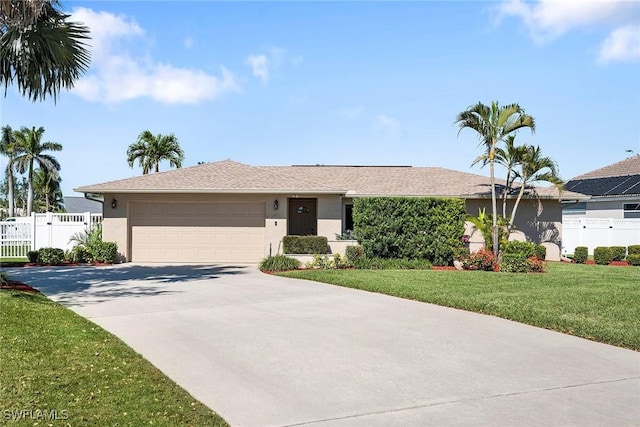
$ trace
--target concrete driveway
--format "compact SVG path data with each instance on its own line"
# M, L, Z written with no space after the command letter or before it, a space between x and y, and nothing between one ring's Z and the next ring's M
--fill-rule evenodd
M26 282L120 337L203 403L218 412L233 426L476 426L480 425L531 426L546 425L579 426L640 425L640 353L597 343L493 317L322 284L263 275L253 266L171 266L126 264L112 267L28 268L9 270L12 277Z

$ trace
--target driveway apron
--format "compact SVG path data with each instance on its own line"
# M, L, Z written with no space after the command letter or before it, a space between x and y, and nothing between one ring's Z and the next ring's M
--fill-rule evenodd
M108 267L71 267L9 269L11 277L28 283L122 339L199 400L220 414L233 426L469 426L487 425L640 426L640 353L489 316L318 283L261 274L254 265L123 265Z

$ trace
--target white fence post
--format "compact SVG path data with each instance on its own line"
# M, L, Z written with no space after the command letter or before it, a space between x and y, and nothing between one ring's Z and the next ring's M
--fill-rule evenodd
M32 211L30 224L31 226L31 239L30 250L33 251L38 249L36 246L36 214Z

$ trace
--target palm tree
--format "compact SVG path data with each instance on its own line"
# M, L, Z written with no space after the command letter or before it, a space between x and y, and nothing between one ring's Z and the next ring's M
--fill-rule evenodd
M172 133L168 135L158 134L154 135L148 130L144 130L138 137L137 141L129 146L127 152L127 160L130 167L133 168L134 163L137 159L139 164L143 169L143 174L148 174L152 168L159 173L159 165L161 161L168 160L171 167L181 168L184 157L184 153L179 144L177 137Z
M515 177L520 180L520 189L509 220L509 230L513 226L518 206L522 198L526 188L537 182L547 182L553 184L561 191L563 182L559 175L557 163L549 157L542 156L540 146L527 145L524 154L519 166L519 170L515 170ZM531 191L535 193L535 188L530 187Z
M89 28L81 24L67 21L70 16L57 9L61 3L57 0L0 0L0 84L4 85L6 95L9 86L14 82L22 95L33 101L44 100L47 95L52 96L55 101L62 88L72 89L74 82L89 68L90 56L86 42L89 38Z
M487 159L490 169L492 204L492 221L493 253L498 254L497 204L495 184L495 171L496 149L497 145L519 129L529 127L533 133L535 129L535 121L533 117L526 114L518 104L511 104L500 107L497 101L493 101L489 107L479 102L457 115L455 121L459 126L459 134L464 128L469 128L477 132L481 142L485 146Z
M4 126L1 130L0 149L0 153L8 158L7 166L5 170L7 185L8 217L12 217L15 216L15 199L14 195L15 185L15 178L14 174L15 166L15 158L20 152L20 148L15 139L13 129L9 126Z
M41 142L42 136L45 131L43 127L29 129L23 126L20 131L14 132L16 140L22 152L15 159L16 167L21 174L27 172L28 193L27 204L27 215L30 215L33 210L34 188L34 163L38 164L39 168L47 171L55 176L60 169L58 161L51 155L44 153L46 151L62 151L62 145L54 142Z
M63 210L64 201L60 185L61 179L58 171L46 171L48 170L37 168L34 172L34 210L38 210L44 212L57 212Z

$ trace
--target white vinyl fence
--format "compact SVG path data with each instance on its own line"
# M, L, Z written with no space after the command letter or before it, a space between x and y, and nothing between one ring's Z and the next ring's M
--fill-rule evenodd
M102 215L88 213L52 213L34 214L30 217L19 218L15 221L0 221L0 248L2 257L26 257L29 250L37 250L43 247L53 247L68 250L74 245L69 241L74 234L88 230L93 226L102 222Z
M640 219L585 218L563 219L562 230L562 238L563 254L573 254L576 246L586 246L589 250L589 254L593 254L594 248L600 246L627 246L640 244Z

